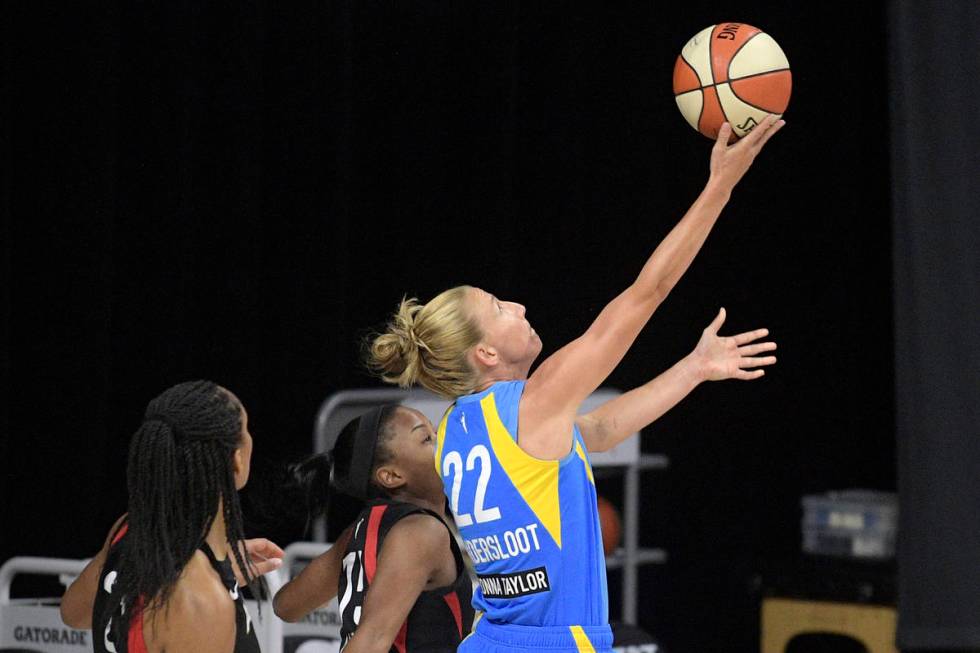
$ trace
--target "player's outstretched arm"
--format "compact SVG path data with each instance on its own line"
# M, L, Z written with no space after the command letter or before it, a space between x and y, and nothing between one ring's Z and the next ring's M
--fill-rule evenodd
M342 532L331 548L316 558L298 575L285 584L276 594L273 600L273 609L278 617L287 622L296 622L334 598L337 594L344 554L351 535L352 530L350 526Z
M66 590L61 600L60 609L61 618L65 624L73 628L82 629L92 628L93 607L98 588L99 579L114 536L118 531L126 515L122 515L115 523L110 530L101 549L88 563L79 575Z
M759 329L727 337L719 336L718 332L725 320L726 313L723 307L716 318L704 331L695 349L669 369L648 383L616 398L576 420L589 451L605 451L615 446L632 434L649 425L677 404L702 382L729 379L753 380L764 376L763 367L776 364L776 357L772 355L758 356L776 350L776 342L756 342L769 334L768 329Z
M632 285L606 306L586 332L551 356L531 375L525 388L520 417L522 448L534 455L551 458L568 453L568 438L551 434L564 433L559 422L572 420L580 403L599 386L619 363L641 330L687 269L702 246L729 198L731 191L748 169L763 146L786 123L771 116L747 136L733 145L728 144L732 129L727 123L722 126L711 154L709 179L703 191L685 215L657 247Z

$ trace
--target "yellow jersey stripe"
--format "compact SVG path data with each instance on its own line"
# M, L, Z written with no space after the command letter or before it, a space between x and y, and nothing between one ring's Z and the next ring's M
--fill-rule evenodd
M534 458L522 450L503 424L498 413L492 391L480 401L491 445L498 460L521 496L554 540L557 546L561 549L561 524L559 490L559 462Z
M595 653L595 649L588 637L581 626L576 625L569 627L579 652L582 653Z
M452 404L446 411L438 426L434 462L437 475L441 478L442 474L441 468L443 448L445 443L445 439L448 420L450 414L453 407Z
M575 449L577 454L583 462L586 469L587 475L592 485L595 486L595 482L593 472L590 464L580 443L576 438L575 445Z

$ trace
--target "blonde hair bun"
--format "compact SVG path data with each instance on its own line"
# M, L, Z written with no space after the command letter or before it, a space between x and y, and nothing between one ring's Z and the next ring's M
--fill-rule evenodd
M368 367L377 372L384 381L405 388L419 384L433 392L451 399L473 392L477 382L476 375L468 359L468 351L479 342L482 334L476 321L470 313L467 301L471 290L470 286L458 286L440 294L423 306L416 298L404 297L383 332L369 339L366 357Z
M415 383L411 374L405 374L419 356L413 331L415 315L423 308L417 298L403 298L388 324L384 333L376 336L369 345L369 366L382 374L384 381L408 388Z

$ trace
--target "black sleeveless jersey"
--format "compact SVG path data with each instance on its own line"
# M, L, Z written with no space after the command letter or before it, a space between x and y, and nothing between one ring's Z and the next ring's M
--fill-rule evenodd
M142 619L139 613L131 616L127 641L116 643L112 630L112 622L121 618L121 597L112 595L117 575L116 569L126 543L127 523L123 525L114 536L101 573L93 610L93 644L95 653L146 653L147 649L143 638ZM207 556L212 566L218 573L231 598L236 604L236 635L234 653L261 653L254 627L245 606L229 559L218 561L206 543L199 547ZM111 618L107 618L106 610L115 602Z
M374 577L378 559L386 535L399 520L412 514L425 513L439 520L450 532L450 547L457 569L457 579L449 586L421 593L391 646L390 653L454 653L461 640L471 632L474 613L471 604L472 583L466 569L460 549L450 528L436 513L409 503L380 499L372 502L361 512L355 524L354 531L346 550L339 585L338 601L342 618L341 647L346 646L358 625L365 596Z

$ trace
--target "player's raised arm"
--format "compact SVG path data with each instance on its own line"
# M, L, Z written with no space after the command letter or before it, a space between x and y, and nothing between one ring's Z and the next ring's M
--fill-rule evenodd
M705 381L717 381L729 379L750 380L761 378L764 374L763 368L777 363L774 355L758 355L776 351L776 342L756 342L769 334L768 329L758 329L726 337L718 334L727 314L723 307L713 322L705 328L697 345L693 351L650 382L615 398L584 415L579 416L576 421L587 447L591 451L604 451L614 447L625 439L654 422L689 394L696 386Z
M547 359L529 378L521 411L522 434L535 438L537 424L559 416L571 420L582 401L601 384L620 361L652 314L680 279L705 241L730 196L730 192L748 169L763 146L785 123L771 116L746 137L733 145L727 144L732 130L727 123L723 125L711 154L710 177L703 191L681 220L656 248L632 284L604 308L586 332ZM567 444L557 444L557 451L567 450Z

